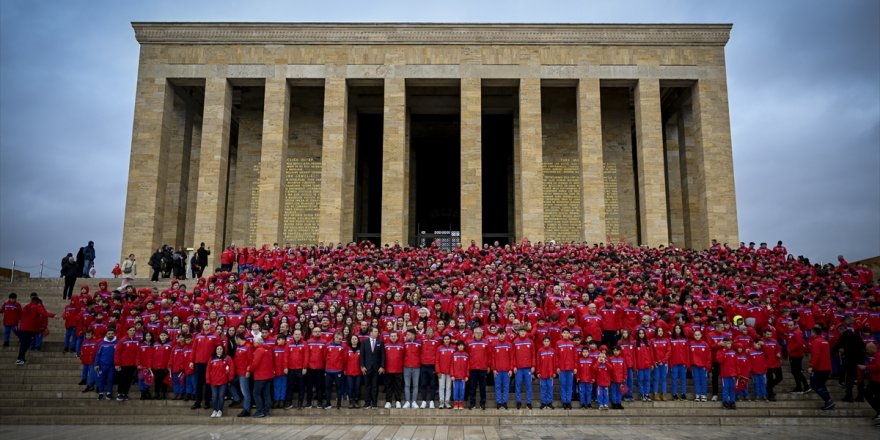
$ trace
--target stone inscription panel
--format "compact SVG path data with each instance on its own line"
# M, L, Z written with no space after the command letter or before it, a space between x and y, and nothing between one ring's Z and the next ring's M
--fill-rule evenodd
M577 161L572 159L560 159L558 162L543 162L544 182L544 211L546 238L561 241L578 241L582 240L580 232L581 228L581 203L579 179L579 165Z
M307 244L318 243L318 230L320 197L321 159L317 157L289 157L286 164L286 181L284 211L284 224L283 229L284 241L293 244Z
M620 223L618 198L617 169L616 164L607 162L603 164L604 192L606 211L606 235L609 239L614 240L619 237L620 231Z

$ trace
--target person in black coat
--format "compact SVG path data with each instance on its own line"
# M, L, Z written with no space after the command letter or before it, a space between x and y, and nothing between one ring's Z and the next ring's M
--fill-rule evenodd
M161 263L162 255L160 249L156 249L149 259L148 264L151 267L152 271L151 281L158 281L159 275L161 268Z
M379 328L373 327L370 331L369 337L361 343L360 354L360 365L364 378L366 392L364 408L378 408L378 379L379 375L384 374L385 360L384 345L379 337Z
M209 249L206 249L204 242L202 242L196 252L196 256L198 257L198 262L199 270L198 277L201 277L203 273L205 267L207 267L208 261L208 257L211 253ZM196 278L195 274L193 278Z
M865 344L858 332L853 329L852 324L853 319L852 316L845 316L840 336L836 344L832 349L840 353L841 363L841 373L845 386L845 395L842 400L846 402L853 402L853 388L857 381L858 365L864 364L865 358ZM857 399L861 401L863 398L863 386L860 382L857 392Z
M77 274L77 278L82 276L85 264L85 247L80 247L76 256L75 261L78 273Z
M72 298L73 291L76 280L82 273L73 257L73 253L68 253L67 256L62 259L61 275L64 279L63 299L67 300Z

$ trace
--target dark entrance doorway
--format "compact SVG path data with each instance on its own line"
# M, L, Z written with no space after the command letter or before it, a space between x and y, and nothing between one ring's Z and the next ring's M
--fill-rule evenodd
M382 172L382 159L383 155L382 146L383 114L375 114L357 113L357 121L355 186L354 229L354 239L358 242L368 240L375 244L380 246L381 224Z
M460 242L460 117L456 114L434 114L428 115L412 114L410 120L411 188L410 209L415 211L415 245L420 246L430 245L435 240L439 240L442 248L452 248Z

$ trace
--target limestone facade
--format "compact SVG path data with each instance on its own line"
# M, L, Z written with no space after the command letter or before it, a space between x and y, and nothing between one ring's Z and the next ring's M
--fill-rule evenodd
M414 243L416 186L410 131L412 116L434 111L460 117L459 226L461 243L482 242L486 217L498 214L484 209L489 198L506 197L512 207L509 232L511 240L623 241L654 246L667 243L702 248L712 241L735 242L738 238L724 50L732 26L724 24L690 25L347 24L191 23L133 23L135 35L141 45L122 254L135 253L143 262L160 245L193 247L205 241L216 261L223 246L352 241L358 228L357 172L361 115L381 115L381 200L371 200L381 207L380 243ZM509 194L485 194L483 181L487 168L501 166L485 149L486 117L500 113L509 115L512 161ZM454 106L438 97L426 107L417 91L434 86L455 90ZM487 89L514 91L508 106ZM353 89L379 91L352 99Z

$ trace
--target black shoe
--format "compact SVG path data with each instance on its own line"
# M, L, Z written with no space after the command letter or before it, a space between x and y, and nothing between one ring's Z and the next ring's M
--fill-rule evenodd
M250 412L247 410L242 410L238 415L237 413L237 417L248 417L250 416Z
M77 384L81 386L86 385L86 380L82 380Z
M532 409L532 404L528 403L527 405L526 403L526 406L528 410L532 410L533 408Z
M481 410L486 410L486 406L485 404L481 404L480 407Z
M834 409L836 407L836 403L832 400L827 401L821 409L821 410L825 411Z
M196 402L189 408L192 410L196 410L201 408L201 404L200 402Z
M254 416L254 417L259 418L263 418L267 416L268 415L261 413L259 413Z
M516 409L519 410L523 407L522 406L521 402L517 402L516 405Z

